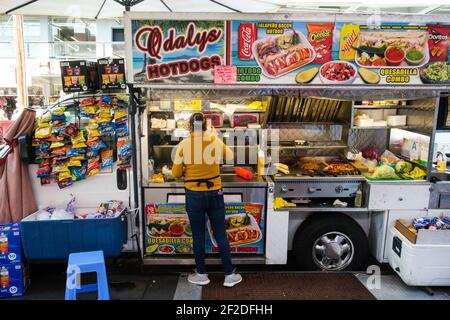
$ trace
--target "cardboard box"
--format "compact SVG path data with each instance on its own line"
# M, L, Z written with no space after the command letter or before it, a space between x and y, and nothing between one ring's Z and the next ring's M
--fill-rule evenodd
M12 264L8 264L0 265L0 298L5 298L22 296L29 285L30 281L29 279L28 268L24 264L20 263L16 263Z
M450 245L450 230L437 230L419 229L417 233L412 232L408 227L412 224L412 220L398 219L400 220L396 220L395 227L404 237L408 239L411 243L419 245Z
M19 225L17 224L0 224L0 264L9 264L20 263L22 260L22 256L21 241Z
M80 92L98 89L98 77L97 62L93 62L84 60L76 60L72 61L61 61L60 64L62 81L63 91L66 92Z
M103 58L97 60L98 66L98 72L99 86L101 90L110 89L126 89L125 70L125 60L116 58L112 59L108 58Z

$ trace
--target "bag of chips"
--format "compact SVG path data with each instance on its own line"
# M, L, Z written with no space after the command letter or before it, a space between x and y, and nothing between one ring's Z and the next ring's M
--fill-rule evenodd
M59 173L58 177L58 181L61 181L67 179L72 179L72 176L70 171L65 171L60 173Z
M47 177L41 177L40 180L41 185L46 185L51 183L51 177L49 176Z
M96 99L94 98L86 98L80 101L80 106L85 106L92 105L96 103Z
M99 130L97 128L95 129L91 129L87 128L88 135L90 138L95 137L99 137L101 135Z
M114 133L114 123L110 121L105 123L99 124L99 129L101 134L104 135L110 134Z
M312 46L313 46L316 53L316 57L313 63L318 64L322 64L328 62L332 60L332 49L333 35L334 23L307 23L308 35L308 39Z
M101 140L98 140L91 143L88 142L88 146L90 147L90 150L97 151L101 150L102 149L106 148L106 147L105 143Z
M58 107L54 107L51 111L51 114L56 116L60 116L64 114L65 110L65 107L59 106Z
M64 141L64 137L61 136L57 134L52 134L50 138L47 140L50 142L60 142Z
M88 159L87 170L89 172L94 169L98 169L100 167L99 156Z
M448 39L450 32L450 25L428 25L428 31L429 35L428 42L430 57L430 62L439 61L443 61L447 62L448 60L449 39Z
M59 188L62 189L72 185L72 179L70 178L66 179L59 181L58 179L57 183Z
M71 141L73 145L80 144L78 143L84 142L86 141L84 137L83 131L79 131L76 136L71 138Z
M124 137L128 136L128 128L126 124L122 124L116 127L116 136L119 137Z
M63 133L65 136L69 136L69 137L73 138L77 137L80 131L79 126L76 124L70 123L65 129Z
M66 161L61 161L57 163L53 166L53 172L56 173L68 172L69 170L68 166L67 165Z
M46 127L42 128L37 128L35 131L35 138L42 139L50 138L51 136L51 130L53 130L49 127Z
M61 123L59 122L64 122L66 121L66 117L65 114L59 115L55 115L53 112L51 115L51 121L52 123L57 121L57 122Z
M85 164L84 162L81 167L74 167L70 168L70 169L72 176L72 180L74 181L78 181L82 180L86 178L87 166L86 162Z
M56 142L52 142L51 146L50 144L50 149L53 149L63 147L65 146L65 143L64 142L60 142L54 141Z
M113 151L112 149L108 149L101 152L101 159L102 161L101 166L102 168L107 167L109 167L113 165Z
M46 123L50 122L51 118L51 113L48 111L46 112L37 120L41 123Z
M81 162L80 160L76 160L72 158L71 157L67 163L67 167L79 167L81 166Z
M66 156L66 148L64 147L59 147L61 148L56 148L51 151L51 155L54 156Z
M89 158L97 157L99 154L98 150L94 150L88 149L86 153L86 158L91 159Z
M127 112L126 109L117 109L114 114L114 118L115 120L123 118L127 116Z

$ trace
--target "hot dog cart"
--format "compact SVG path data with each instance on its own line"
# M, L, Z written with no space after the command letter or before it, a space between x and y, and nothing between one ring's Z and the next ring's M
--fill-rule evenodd
M195 20L184 14L126 13L127 70L135 100L137 130L139 196L142 213L139 223L141 252L146 264L193 263L189 221L185 212L183 183L170 179L171 156L179 141L188 135L186 124L191 112L202 111L226 142L234 141L235 163L222 165L221 173L225 196L227 233L233 249L235 263L283 264L287 262L288 250L292 250L299 265L306 270L348 270L362 268L370 251L379 262L386 262L391 244L387 233L397 219L417 217L427 213L429 205L434 139L438 108L449 86L443 82L427 82L426 74L430 61L428 30L444 18L436 16L432 22L423 16L385 16L377 27L369 26L365 16L319 14L312 23L307 15L197 15ZM352 156L365 149L375 147L383 154L387 150L399 161L407 162L427 176L405 176L394 178L375 177L368 171L354 165ZM406 61L406 52L401 63L395 66L388 48L407 44L411 46L401 50L418 50L423 57L419 64ZM262 150L266 166L266 173L247 181L234 175L234 167L243 166L256 172L258 156ZM206 248L211 262L219 262L213 234L208 228ZM374 37L387 43L382 57L366 48ZM350 53L352 45L361 48Z

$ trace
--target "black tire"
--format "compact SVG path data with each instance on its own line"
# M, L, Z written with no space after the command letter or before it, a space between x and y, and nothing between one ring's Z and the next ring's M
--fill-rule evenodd
M359 271L363 267L367 260L369 251L368 239L359 224L345 214L324 214L320 213L309 218L297 229L293 242L293 248L296 261L301 270L313 271L320 270L324 270L314 261L313 254L313 248L315 241L325 234L331 232L338 232L343 234L350 239L353 245L353 257L347 266L339 271L347 270L348 271Z

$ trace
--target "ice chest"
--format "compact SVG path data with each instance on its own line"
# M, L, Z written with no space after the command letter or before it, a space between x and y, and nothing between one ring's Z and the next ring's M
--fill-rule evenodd
M121 252L123 245L127 240L127 222L124 210L117 217L101 219L48 220L38 221L36 219L35 213L20 221L20 229L22 237L22 245L25 258L32 260L63 260L67 259L70 253L78 252L103 250L105 257L117 257Z
M389 235L392 239L392 247L389 248L388 255L389 264L407 285L416 286L450 286L450 231L446 230L420 230L415 241L417 243L413 243L403 234L404 230L400 231L395 227L390 229ZM400 224L406 225L404 222Z

